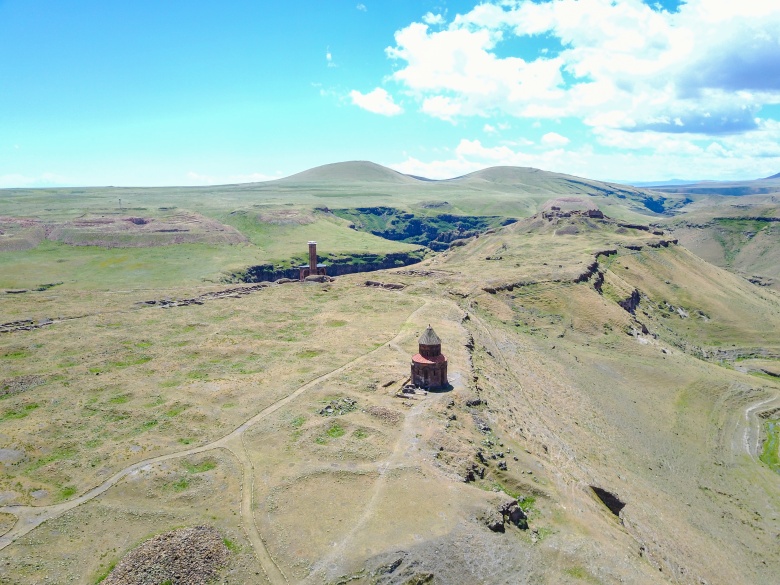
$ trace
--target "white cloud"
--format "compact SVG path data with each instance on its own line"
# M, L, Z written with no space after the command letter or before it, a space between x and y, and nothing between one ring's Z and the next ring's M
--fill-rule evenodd
M445 96L433 96L424 100L422 104L421 111L429 115L445 120L451 121L453 117L459 114L461 110L461 106L450 98Z
M333 57L329 47L326 50L325 58L326 58L327 65L329 68L336 67L336 65L333 61Z
M485 124L482 130L486 133L496 133L497 131L496 127L490 124Z
M570 143L570 140L566 137L554 132L550 132L542 136L541 143L546 146L559 147L564 146Z
M365 5L365 4L360 3L356 5L356 9L363 12L367 12L367 8Z
M387 91L382 88L376 88L367 94L363 94L355 89L349 93L352 103L359 107L373 113L388 116L394 116L402 113L403 109L394 102L393 98Z
M403 161L387 165L401 172L437 179L451 178L491 166L522 166L604 180L625 181L649 181L673 179L698 179L729 180L747 177L759 178L776 174L780 168L780 121L759 120L759 128L742 135L721 136L716 140L697 134L664 134L647 130L630 134L614 129L599 130L598 143L615 148L616 152L595 148L590 144L580 147L562 144L555 148L541 150L528 141L487 146L480 140L461 139L451 156L425 161L409 156Z
M496 112L518 117L539 118L577 117L596 128L618 128L633 132L648 130L666 133L725 135L756 130L755 117L762 104L780 104L780 4L775 0L687 0L674 13L646 5L642 0L510 0L479 4L465 14L457 15L445 29L432 31L428 25L443 25L443 19L431 13L395 33L395 45L387 48L386 54L400 65L391 76L423 104L423 112L445 119L463 116L488 116ZM557 39L563 48L523 59L497 50L505 40L545 34Z
M441 14L434 14L431 12L427 12L422 18L423 22L429 25L433 26L440 25L444 24L445 20Z

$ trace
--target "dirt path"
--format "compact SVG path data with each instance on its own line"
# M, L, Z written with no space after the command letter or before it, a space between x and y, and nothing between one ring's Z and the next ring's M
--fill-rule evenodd
M268 406L228 434L207 444L140 461L119 471L99 485L76 498L62 503L48 506L0 506L0 512L16 515L17 520L12 529L0 537L0 551L47 521L58 517L70 510L101 495L131 473L147 466L220 448L230 451L241 462L243 473L242 486L241 519L256 555L272 585L286 585L288 581L271 557L258 531L253 512L254 486L254 469L242 441L243 434L255 424L282 408L316 385L337 375L386 347L397 347L397 342L404 336L405 325L413 321L417 314L429 305L428 300L409 315L399 331L391 340L327 373L308 382L287 396Z
M780 396L774 396L756 404L746 407L744 413L744 429L742 437L743 446L748 455L755 460L758 460L762 448L760 439L761 435L762 419L756 413L761 410L765 410L767 406L774 402L778 403L777 406L780 406Z
M315 564L310 573L303 583L312 583L329 571L338 560L345 557L344 553L359 533L373 517L386 489L388 478L388 471L414 467L414 452L419 441L416 434L418 428L416 422L422 412L427 408L433 396L428 395L412 408L405 417L403 427L396 440L393 450L387 459L375 466L379 476L371 488L371 495L361 515L341 541L335 544L331 552ZM333 579L338 575L324 575Z

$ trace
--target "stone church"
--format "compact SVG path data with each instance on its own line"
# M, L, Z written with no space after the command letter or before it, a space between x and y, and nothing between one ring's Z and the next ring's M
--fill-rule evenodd
M411 370L411 383L418 387L431 389L442 388L448 386L447 371L447 357L441 353L441 341L430 325L429 325L418 341L419 345L419 353L412 357Z

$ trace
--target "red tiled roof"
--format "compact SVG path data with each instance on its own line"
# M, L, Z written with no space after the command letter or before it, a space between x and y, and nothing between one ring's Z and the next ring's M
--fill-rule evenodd
M443 355L435 356L431 358L427 358L423 356L418 353L412 357L412 361L417 364L428 365L432 364L443 363L447 361L447 358Z

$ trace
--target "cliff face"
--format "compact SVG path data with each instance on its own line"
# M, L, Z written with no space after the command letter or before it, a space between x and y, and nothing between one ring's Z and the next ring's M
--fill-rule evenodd
M471 216L447 214L427 215L417 215L393 208L379 206L348 209L336 209L330 211L335 215L352 222L353 229L365 231L386 239L423 245L437 251L447 250L451 241L475 236L489 229L512 223L516 220L497 216Z
M426 257L427 251L422 249L405 252L383 254L359 253L347 255L322 255L319 261L327 265L327 274L332 277L361 272L368 272L411 265L421 261ZM283 264L265 264L252 266L239 273L232 274L228 280L235 282L254 282L273 281L283 278L298 279L299 271L295 264L303 264L294 259Z

